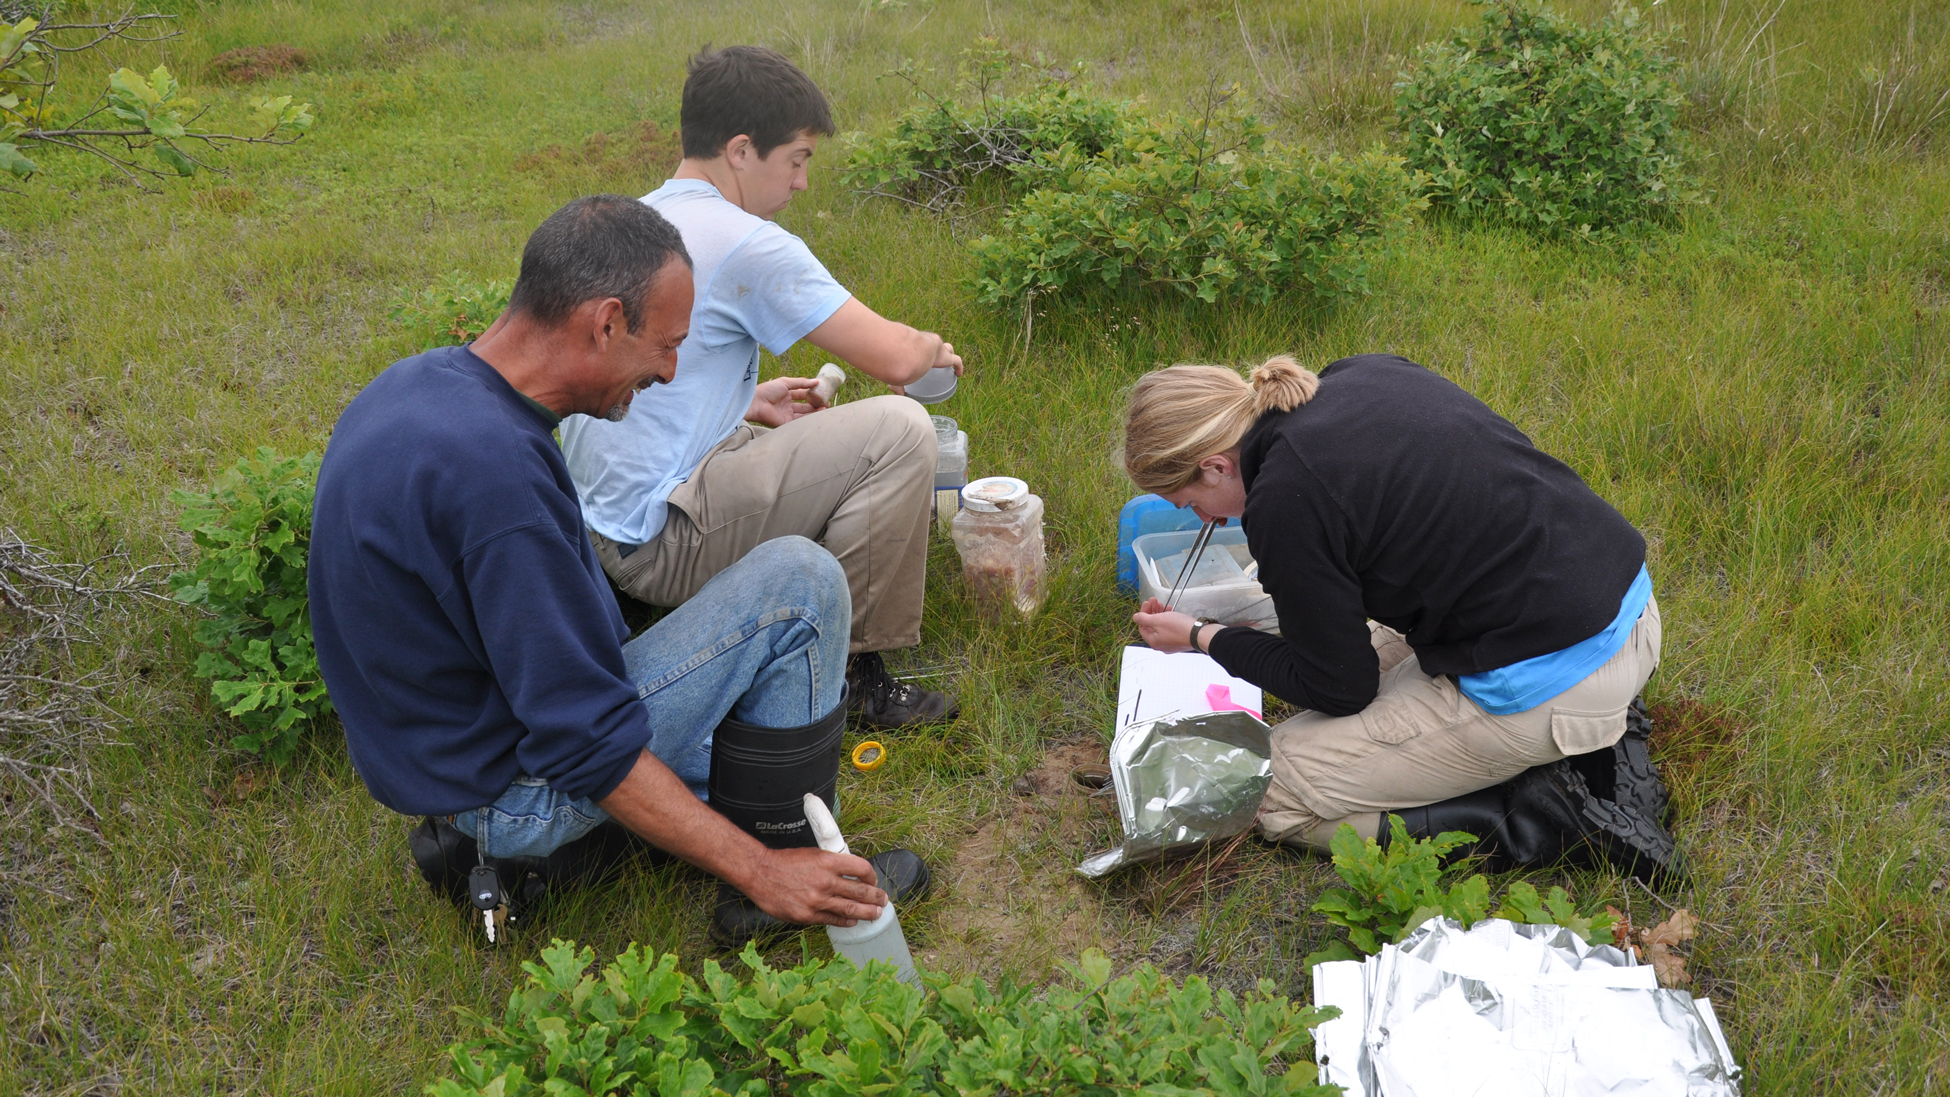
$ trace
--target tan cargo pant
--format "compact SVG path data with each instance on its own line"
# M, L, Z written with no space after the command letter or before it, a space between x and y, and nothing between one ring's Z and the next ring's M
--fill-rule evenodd
M679 606L713 577L763 541L796 534L819 542L839 560L847 576L853 607L850 653L918 646L937 450L934 431L924 406L907 397L887 395L837 405L773 429L744 424L706 455L689 479L670 494L668 520L657 538L624 556L615 541L591 533L600 563L613 580L632 597L656 606Z
M1623 736L1627 707L1653 673L1660 656L1661 626L1656 599L1649 601L1623 649L1568 691L1531 710L1507 715L1488 714L1464 695L1450 676L1427 676L1401 634L1371 621L1371 634L1382 668L1379 695L1362 713L1336 718L1308 710L1281 723L1271 734L1273 780L1260 809L1259 827L1266 838L1324 851L1341 822L1351 823L1363 837L1377 838L1383 811L1431 804L1498 784L1531 767L1610 746Z

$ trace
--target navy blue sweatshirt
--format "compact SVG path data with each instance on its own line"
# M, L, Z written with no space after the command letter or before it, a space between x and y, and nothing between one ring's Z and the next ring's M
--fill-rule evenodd
M567 796L603 798L622 781L651 737L646 712L626 674L620 645L628 634L584 529L579 503L547 415L465 347L426 352L391 365L352 401L337 423L318 476L309 565L310 605L318 657L332 700L343 720L351 760L376 800L403 814L449 814L488 805L525 771Z
M1235 626L1214 634L1210 653L1226 670L1297 706L1341 717L1364 710L1378 693L1379 667L1365 622L1369 617L1405 634L1424 673L1462 675L1492 670L1569 647L1601 632L1619 615L1621 602L1645 561L1644 537L1569 467L1539 450L1516 427L1447 379L1397 355L1367 354L1338 360L1323 370L1315 397L1291 411L1263 415L1240 443L1240 471L1248 496L1242 521L1261 582L1274 603L1283 636Z

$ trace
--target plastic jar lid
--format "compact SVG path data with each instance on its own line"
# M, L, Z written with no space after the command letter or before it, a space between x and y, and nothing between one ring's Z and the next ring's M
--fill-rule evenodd
M968 509L980 512L994 512L1012 508L1024 502L1031 495L1028 485L1021 479L1004 476L980 478L967 484L962 490L963 503Z

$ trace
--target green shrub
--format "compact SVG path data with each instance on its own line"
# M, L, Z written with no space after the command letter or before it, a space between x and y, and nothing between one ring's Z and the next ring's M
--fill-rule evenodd
M197 676L212 680L212 697L245 727L232 744L282 764L293 756L303 725L332 711L314 651L307 599L307 560L318 455L285 458L266 446L222 473L208 493L173 492L172 500L183 509L179 525L192 534L201 554L194 569L171 576L171 586L180 602L204 608L210 614L196 625L195 638L203 649L194 665Z
M423 349L468 343L480 336L508 306L513 285L505 280L491 280L481 283L469 282L458 270L449 274L444 285L426 289L417 298L404 296L395 300L390 316L394 320L420 330L424 338Z
M1428 195L1435 208L1464 216L1491 215L1548 236L1583 236L1660 219L1700 198L1683 160L1676 120L1683 93L1666 75L1672 64L1659 37L1641 26L1636 12L1625 7L1593 26L1585 26L1525 0L1492 0L1481 21L1419 51L1412 71L1397 84L1396 115L1408 166L1428 176Z
M958 81L969 102L953 97L924 96L929 101L900 115L884 133L855 139L842 168L842 183L865 194L896 197L939 211L959 200L977 180L994 179L1006 194L1020 194L1044 178L1043 159L1066 149L1090 157L1116 149L1144 123L1136 104L1094 96L1045 78L1021 93L1004 97L998 91L1017 63L988 38L980 46L964 51Z
M1265 982L1239 999L1195 976L1180 986L1148 965L1112 980L1110 960L1092 949L1071 972L1074 983L1044 990L927 975L925 988L904 984L878 962L862 972L846 960L811 961L786 971L769 968L749 946L741 958L750 975L742 980L707 960L701 984L678 970L676 958L631 947L592 975L593 952L559 940L529 964L500 1021L466 1013L477 1035L448 1049L456 1076L426 1087L431 1097L522 1097L533 1094L646 1097L783 1094L807 1097L1036 1094L1061 1096L1143 1092L1167 1097L1334 1094L1338 1088L1318 1086L1304 1052L1313 1028L1336 1011L1299 1008Z
M1235 118L1223 134L1210 118L1149 125L1117 149L1093 156L1067 149L1049 159L1050 185L1031 192L1004 216L996 232L974 241L976 290L989 303L1120 288L1167 288L1210 303L1233 298L1262 305L1284 295L1320 302L1369 294L1375 261L1387 239L1419 205L1412 182L1395 159L1375 151L1349 160L1316 158L1301 150L1269 143L1257 118Z
M1421 205L1414 182L1396 160L1375 152L1349 160L1327 159L1269 141L1261 121L1235 106L1236 89L1217 91L1199 117L1151 116L1136 102L1108 100L1041 76L1031 88L1003 98L995 91L1018 63L991 44L966 52L960 80L966 100L936 97L900 117L886 133L857 141L843 170L846 183L867 194L892 196L940 212L984 179L992 179L1005 208L995 231L973 242L975 290L991 304L1129 288L1169 289L1209 302L1236 299L1262 304L1284 295L1322 302L1367 293L1379 245Z
M1490 890L1486 877L1474 874L1453 888L1441 885L1443 855L1477 840L1465 832L1446 832L1432 839L1411 840L1401 817L1389 814L1390 840L1385 852L1376 841L1361 839L1351 825L1341 825L1330 842L1334 868L1350 890L1328 889L1311 909L1347 931L1347 942L1337 941L1303 961L1306 966L1326 960L1357 959L1357 953L1376 954L1383 943L1396 943L1429 918L1450 917L1467 927L1490 915ZM1533 885L1520 881L1513 884L1493 916L1524 924L1557 924L1573 930L1592 943L1613 943L1616 918L1611 911L1591 917L1579 913L1562 887L1553 886L1547 897L1540 897Z

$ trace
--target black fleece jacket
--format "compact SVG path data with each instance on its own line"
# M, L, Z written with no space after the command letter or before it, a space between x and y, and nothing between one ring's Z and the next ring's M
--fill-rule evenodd
M1361 712L1377 695L1379 674L1366 623L1369 617L1405 634L1425 673L1460 675L1487 671L1563 649L1597 634L1611 623L1644 561L1645 539L1569 467L1536 449L1525 435L1457 385L1415 363L1394 355L1370 354L1341 359L1322 371L1319 389L1309 402L1289 412L1263 415L1241 443L1240 470L1248 494L1243 523L1262 584L1273 599L1283 636L1241 627L1223 629L1211 640L1211 654L1226 670L1295 705L1337 716Z

